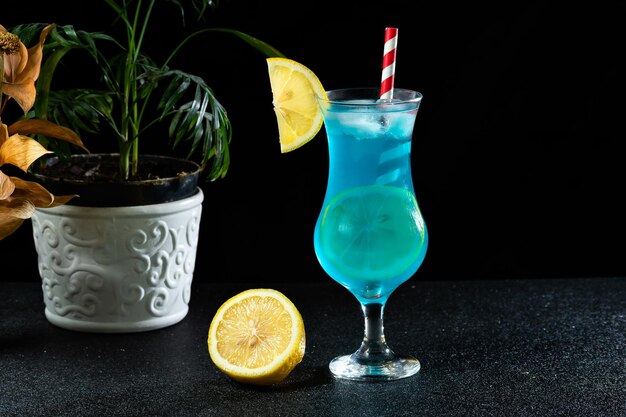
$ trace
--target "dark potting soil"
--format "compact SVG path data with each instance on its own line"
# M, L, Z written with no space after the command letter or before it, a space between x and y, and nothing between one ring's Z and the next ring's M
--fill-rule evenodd
M91 154L89 155L75 155L70 160L50 159L45 166L31 170L34 179L55 195L78 195L67 204L73 205L103 207L129 206L154 204L178 200L190 196L196 192L201 167L192 161L164 156L142 155L139 160L138 175L130 180L123 180L119 172L117 154Z
M39 168L33 172L52 178L63 180L68 182L75 181L92 183L97 182L111 183L120 182L126 182L120 173L118 156L100 155L93 155L88 158L74 158L67 160L62 160L58 158L51 158L45 166ZM198 169L195 165L189 163L189 161L172 158L165 158L150 156L140 158L137 175L132 177L131 181L159 180L189 174Z

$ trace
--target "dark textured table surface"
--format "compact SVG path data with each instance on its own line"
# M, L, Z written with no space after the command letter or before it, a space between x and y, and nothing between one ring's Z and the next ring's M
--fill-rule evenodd
M267 285L235 283L194 283L189 315L182 322L168 328L144 333L108 335L73 332L53 327L44 317L41 290L35 283L0 283L0 416L463 416L626 416L626 278L478 281L408 281L391 296L386 309L386 337L395 351L418 356L423 367L417 376L395 382L367 383L336 381L330 376L326 365L332 357L355 350L360 342L363 325L357 301L344 289L333 282L301 284L276 283L270 287L283 291L296 305L304 317L307 336L307 350L303 361L282 383L270 388L257 388L233 382L214 367L207 352L206 337L211 318L221 303L240 290Z

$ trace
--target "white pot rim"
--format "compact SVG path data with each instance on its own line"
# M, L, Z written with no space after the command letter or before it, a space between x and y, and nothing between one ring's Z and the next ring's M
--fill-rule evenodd
M70 205L66 204L52 208L38 208L35 210L50 215L56 215L61 216L70 214L76 217L103 217L122 216L126 217L141 216L147 213L158 215L172 214L186 210L203 202L204 194L199 186L193 195L180 200L162 203L137 206L111 207L89 207Z

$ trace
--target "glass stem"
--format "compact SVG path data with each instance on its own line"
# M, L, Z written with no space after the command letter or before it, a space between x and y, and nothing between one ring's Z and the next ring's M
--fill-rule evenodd
M383 317L384 304L362 304L362 309L364 316L365 326L364 337L361 346L354 354L354 358L361 364L376 365L393 359L394 354L387 345L384 334Z

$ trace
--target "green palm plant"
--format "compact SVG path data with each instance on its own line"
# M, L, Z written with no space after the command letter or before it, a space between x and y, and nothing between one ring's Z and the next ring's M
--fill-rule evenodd
M168 132L172 149L185 142L188 146L188 158L196 154L203 169L208 168L208 179L213 180L224 177L230 164L229 145L232 135L231 125L225 109L217 99L206 81L201 77L170 67L171 62L191 39L207 32L227 32L239 38L267 56L285 56L272 46L242 32L224 28L204 28L189 34L179 42L163 62L158 63L143 51L154 8L165 3L165 0L103 0L116 14L126 36L121 41L106 34L78 31L72 26L59 26L54 29L44 50L47 57L37 84L39 99L29 117L49 118L78 132L99 132L102 123L110 128L117 141L120 156L119 173L124 180L132 179L137 173L141 139L147 129L156 124L169 120ZM75 49L84 50L93 58L101 71L106 90L75 89L58 91L51 90L51 81L57 66L66 53ZM217 6L210 0L187 0L187 6L192 6L198 18L202 18L209 8ZM12 30L26 40L30 33L39 33L43 24L28 24ZM40 138L44 145L59 153L67 150L68 145L48 143L46 138ZM119 51L110 57L100 50L103 43ZM183 0L167 0L180 9L181 17L186 13Z

